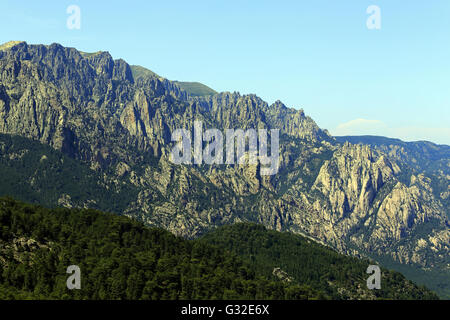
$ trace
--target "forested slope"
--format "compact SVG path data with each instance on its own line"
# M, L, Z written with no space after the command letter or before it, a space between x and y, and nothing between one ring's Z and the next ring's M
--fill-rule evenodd
M286 234L268 231L263 228L250 225L238 225L221 229L202 239L190 240L179 238L162 229L150 228L130 218L88 209L48 209L15 201L9 198L1 198L0 203L0 299L306 299L351 298L370 299L375 298L428 299L437 297L426 289L417 287L397 273L388 273L383 285L387 287L374 295L349 296L345 291L333 290L332 285L323 285L323 280L337 278L338 284L342 276L334 271L343 269L343 276L361 280L350 284L356 286L365 284L360 271L366 266L364 262L338 254L302 238L286 239ZM81 267L81 290L68 290L66 286L66 268L72 264ZM283 281L268 272L273 265L286 266L289 273L292 265L295 281ZM302 255L308 264L295 266L293 255L298 248L303 248ZM334 263L340 265L329 273L321 272ZM254 249L258 246L268 249L260 252ZM245 230L248 236L239 236Z

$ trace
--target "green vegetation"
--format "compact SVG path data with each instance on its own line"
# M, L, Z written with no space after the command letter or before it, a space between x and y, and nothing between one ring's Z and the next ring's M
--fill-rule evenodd
M69 209L49 209L16 201L9 198L0 198L0 299L306 299L353 298L351 287L357 288L361 284L365 284L367 262L343 256L308 240L294 235L267 230L257 225L241 224L221 228L199 240L183 240L161 229L146 227L141 223L125 217L93 210ZM362 290L356 291L356 298L432 299L437 297L425 288L419 288L397 273L384 270L383 289L375 292L375 297L366 296ZM66 285L66 267L76 264L81 268L81 290L67 290ZM284 281L272 275L273 267L281 267L293 281Z
M90 59L80 59L78 50L55 44L47 46L22 44L0 52L2 80L0 84L0 107L2 114L2 130L35 139L49 145L45 147L35 141L11 137L0 137L0 195L10 195L16 199L51 207L91 208L133 216L149 225L162 227L188 238L197 237L218 226L239 221L253 221L295 232L300 230L330 243L346 253L353 250L382 262L364 249L368 248L409 265L412 260L419 261L423 270L432 270L433 283L442 282L448 289L448 236L444 232L431 239L432 234L449 226L443 215L450 215L450 198L448 192L449 149L427 143L406 144L381 140L375 149L386 153L397 162L402 172L391 177L389 163L372 164L377 159L369 148L356 152L356 148L343 149L300 110L286 108L279 100L270 106L255 95L241 95L237 93L223 93L213 97L189 100L181 82L177 84L164 78L156 79L154 73L142 67L134 67L133 75L144 80L134 84L128 65L122 60L115 60L106 52L81 54ZM172 144L169 134L178 128L191 128L195 119L203 121L207 128L279 128L281 135L280 154L282 159L279 173L271 177L261 177L260 172L237 166L181 166L173 165L167 156ZM296 269L278 263L266 269L250 260L247 264L255 274L269 281L280 282L271 274L271 267L281 267L300 285L312 284L315 292L300 295L315 297L321 295L343 298L376 298L374 292L358 292L357 285L364 287L365 274L349 272L348 276L357 286L333 274L339 280L323 278L321 282L297 280ZM378 208L383 200L388 200L385 212L392 224L380 224L380 231L370 235L371 243L353 242L355 247L347 240L359 235L368 236L378 220ZM22 242L32 238L19 232L4 243L8 264L12 266ZM390 192L397 181L417 185L419 194L410 194L404 189L397 195ZM48 245L70 250L59 237L54 240L42 238L39 253ZM188 87L184 88L193 95L208 93L200 84ZM416 232L427 242L424 246L417 244ZM398 242L389 235L400 233L405 238ZM409 284L403 295L414 297ZM24 286L13 286L19 295ZM81 260L91 259L90 253L85 253ZM365 182L368 186L377 184L377 188L363 188ZM274 256L284 254L281 246ZM403 217L409 216L406 230ZM385 178L373 180L381 172ZM49 146L62 150L66 154L53 150ZM381 298L398 296L382 294ZM437 287L428 286L441 294Z
M224 226L211 233L204 236L201 240L227 249L241 257L249 263L263 275L270 276L275 268L280 268L293 278L293 282L309 286L324 293L334 299L365 299L369 298L386 299L434 299L438 297L426 288L417 286L405 278L400 273L387 270L382 268L381 290L368 290L366 286L367 276L366 272L368 265L376 263L343 255L303 237L286 232L282 233L265 229L263 226L251 224L239 224L231 226Z
M64 199L64 195L70 195L69 205L81 207L87 205L91 208L99 209L119 213L136 197L137 191L133 186L123 183L116 184L108 183L103 183L101 174L92 170L85 164L61 153L48 146L24 137L0 134L0 185L0 196L9 196L22 201L41 204L50 207L64 205L58 202Z
M205 96L217 94L216 91L201 83L197 82L190 82L172 81L190 95L195 97L198 96ZM133 78L136 80L143 78L148 78L153 77L160 78L160 76L152 71L148 69L141 66L135 65L130 65L131 71L132 69Z
M448 300L450 299L450 288L448 285L448 280L450 277L450 270L435 269L431 269L425 270L419 266L411 264L409 265L405 265L397 262L390 258L385 256L381 256L372 254L377 260L385 266L396 270L400 272L409 279L414 279L414 282L418 284L422 284L429 288L438 294L441 299Z
M135 65L130 65L131 70L133 75L133 78L136 80L140 78L153 77L159 77L157 74L152 71L141 66Z
M102 51L93 52L91 53L79 51L82 56L86 58L97 55L98 54L102 53Z

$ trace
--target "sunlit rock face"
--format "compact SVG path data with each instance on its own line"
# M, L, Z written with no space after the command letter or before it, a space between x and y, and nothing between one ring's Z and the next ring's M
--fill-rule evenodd
M136 189L136 195L124 194L130 203L122 213L188 238L195 237L216 226L243 221L255 221L274 229L301 233L345 253L359 255L381 254L403 264L415 264L424 268L441 268L448 271L450 234L448 223L450 166L449 148L428 146L426 152L393 144L353 144L335 140L301 110L288 108L279 101L269 105L256 96L236 93L223 93L207 96L192 96L175 83L149 72L136 77L131 67L123 60L115 60L106 52L88 54L56 44L48 45L29 45L24 42L8 43L0 47L0 133L18 135L42 142L87 165L100 176L98 185L108 186L109 192L116 192L114 186L127 185ZM201 120L205 128L280 129L280 160L278 174L266 177L260 174L260 164L246 165L175 165L168 160L172 148L171 133L180 127L192 131L195 120ZM87 207L91 202L78 202L71 194L61 193L57 205Z

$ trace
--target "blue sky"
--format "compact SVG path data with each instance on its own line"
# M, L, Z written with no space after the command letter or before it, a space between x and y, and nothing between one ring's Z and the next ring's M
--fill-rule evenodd
M21 1L1 0L0 5L0 43L15 40L47 44L55 42L89 52L102 50L110 52L114 58L122 58L131 64L142 65L171 80L199 81L219 91L238 91L243 94L254 93L270 103L280 100L290 107L302 108L322 127L337 135L348 134L374 134L395 137L407 140L427 140L450 145L450 0L413 1L399 0L381 0L237 1L91 1ZM66 27L67 7L72 4L79 5L81 12L81 30L71 30ZM370 16L365 10L371 5L377 5L381 11L381 30L369 30L365 23Z

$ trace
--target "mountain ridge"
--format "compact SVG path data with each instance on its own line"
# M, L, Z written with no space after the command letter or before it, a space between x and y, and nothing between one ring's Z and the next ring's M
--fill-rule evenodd
M446 159L431 171L422 171L421 166L412 166L410 153L391 154L382 149L359 144L339 143L301 110L289 108L279 101L269 105L257 96L226 92L204 97L192 97L175 83L155 77L134 78L132 68L122 59L115 60L106 52L86 57L75 49L54 44L47 46L20 43L0 52L0 132L37 140L85 164L101 176L100 182L127 185L137 189L137 195L124 210L124 214L141 220L147 224L163 228L188 238L197 237L217 226L245 221L260 223L271 229L301 233L328 244L343 253L359 256L381 255L406 266L411 265L424 269L442 270L442 281L448 289L450 265L448 258L450 238L446 192L449 177L441 172ZM276 128L280 130L280 159L279 174L268 177L259 175L260 165L210 166L178 166L170 163L171 133L178 128L192 129L196 120L202 121L206 128L224 129L229 128ZM6 153L7 162L15 161Z
M148 300L171 299L287 299L291 300L318 299L437 299L436 295L427 289L416 285L397 273L382 269L382 289L374 292L365 287L366 268L369 261L361 261L335 253L296 236L289 237L251 225L235 225L229 228L214 231L206 238L188 241L174 236L165 230L147 227L132 219L89 209L48 209L19 202L10 199L0 198L0 299L108 299L141 299ZM309 265L302 264L302 279L283 281L264 271L265 267L259 263L250 263L227 246L221 244L227 231L238 232L242 229L250 229L248 236L274 244L265 246L272 252L279 252L279 245L289 245L291 250L301 249L302 257L311 261ZM76 262L82 275L82 290L66 290L66 268ZM325 268L323 260L335 261L336 265L332 271L333 283L316 279L317 267ZM250 249L255 243L233 237L234 244ZM297 261L295 257L289 256L288 261Z

